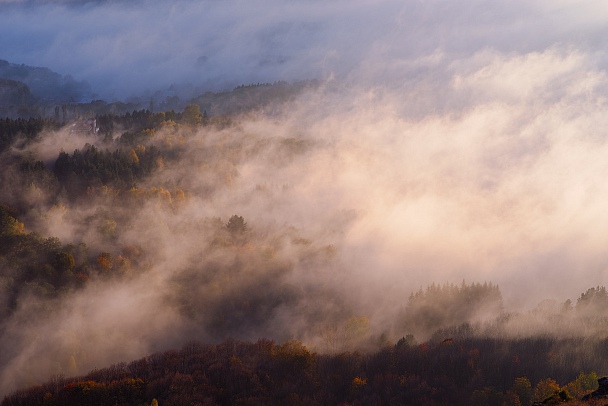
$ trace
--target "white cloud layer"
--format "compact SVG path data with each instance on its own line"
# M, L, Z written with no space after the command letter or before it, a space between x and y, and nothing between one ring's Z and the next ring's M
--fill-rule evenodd
M298 0L293 1L275 0L252 2L235 0L190 2L186 1L141 0L134 2L108 1L25 1L0 2L0 57L12 62L47 67L64 74L71 73L79 80L90 81L102 97L124 97L176 83L191 83L213 90L236 84L342 76L366 70L366 81L385 82L428 77L428 67L447 68L455 58L469 57L485 49L508 54L521 54L543 50L556 44L568 44L591 54L601 49L606 40L606 5L601 2L469 0L464 2L430 1L363 0L326 2Z

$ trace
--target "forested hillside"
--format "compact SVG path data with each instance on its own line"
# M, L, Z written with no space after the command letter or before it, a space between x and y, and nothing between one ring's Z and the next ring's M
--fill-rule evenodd
M292 83L281 81L270 83L260 83L238 86L231 90L216 92L207 91L198 93L192 86L170 86L166 89L157 91L148 96L130 97L128 101L115 100L107 102L98 98L92 91L89 83L76 81L69 75L64 76L46 68L15 64L0 59L0 118L21 119L54 119L55 124L64 124L75 119L105 115L109 117L130 115L134 111L164 112L173 111L181 111L189 104L196 104L204 111L215 116L243 113L257 109L264 109L268 112L279 110L282 103L292 101L298 93L308 88L318 87L320 83L316 80L308 80Z
M293 183L243 182L260 157L273 170L314 155L328 146L313 139L260 132L259 122L240 116L212 116L193 103L180 112L137 110L122 115L102 114L62 125L52 119L2 119L2 157L0 223L0 302L2 383L4 393L55 376L50 382L6 396L3 404L150 404L154 398L161 404L348 404L527 405L559 393L574 400L595 389L608 360L604 329L608 319L606 290L602 285L585 291L575 303L546 301L526 314L505 310L499 286L488 282L431 284L393 302L393 310L379 314L344 288L344 260L340 245L356 212L341 211L328 218L325 226L315 232L294 215L293 224L272 222L273 205L285 204L295 192ZM245 213L233 212L227 196L249 202ZM137 357L195 340L180 351L160 352L132 362ZM107 369L103 366L124 361Z
M404 338L394 345L387 344L373 353L347 352L333 355L314 353L297 341L288 341L278 344L266 339L250 343L230 340L214 345L190 343L181 349L151 355L135 361L95 370L79 378L56 377L42 385L14 393L4 399L2 406L47 404L56 405L151 405L155 401L160 405L254 405L336 405L341 404L364 405L452 405L475 406L530 405L534 402L581 404L580 398L598 388L598 374L578 372L582 363L589 369L604 368L608 353L606 340L563 340L552 338L531 338L512 340L475 338L461 335L438 341L420 343ZM586 347L586 355L581 357L571 353L574 347Z

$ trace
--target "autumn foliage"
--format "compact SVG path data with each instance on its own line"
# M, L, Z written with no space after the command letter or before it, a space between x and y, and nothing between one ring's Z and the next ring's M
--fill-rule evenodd
M269 340L260 340L254 343L228 340L216 345L190 343L180 350L154 354L127 364L120 364L94 371L83 377L70 379L60 378L39 386L17 392L5 398L1 406L50 404L55 405L149 405L155 398L160 405L234 405L238 404L281 405L319 405L340 404L363 405L487 405L494 406L527 405L550 398L573 399L597 388L597 374L577 372L565 365L556 369L547 352L548 348L557 352L573 344L551 339L500 340L455 338L450 346L437 341L414 346L404 342L367 354L347 352L333 355L325 355L312 352L298 341L287 341L279 345ZM608 343L595 342L597 353L600 357L594 365L602 368ZM519 363L510 362L515 355L520 359ZM557 378L546 378L550 373Z

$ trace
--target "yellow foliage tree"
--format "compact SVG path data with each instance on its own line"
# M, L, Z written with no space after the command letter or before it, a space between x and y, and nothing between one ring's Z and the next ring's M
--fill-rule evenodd
M0 236L11 236L24 234L25 230L24 223L20 222L15 218L9 214L5 208L0 206Z
M534 401L541 402L550 397L554 395L560 391L560 386L554 379L548 378L543 380L539 381L534 390Z
M176 203L181 203L185 201L186 199L184 191L180 188L177 188L173 194L173 201Z
M369 320L365 317L351 317L346 323L344 327L344 341L346 345L351 346L355 346L366 336L369 331Z
M137 145L134 149L134 150L138 156L146 153L146 147L143 145Z
M139 164L139 158L135 150L133 149L132 148L129 152L129 161L134 164L137 165Z
M70 355L68 362L68 366L67 371L68 369L68 374L73 375L77 374L78 372L78 367L74 355Z

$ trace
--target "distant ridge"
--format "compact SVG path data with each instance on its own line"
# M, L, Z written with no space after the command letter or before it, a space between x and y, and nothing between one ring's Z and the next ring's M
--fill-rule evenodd
M70 75L62 75L51 70L45 67L34 67L22 64L17 64L11 63L5 60L0 60L0 79L8 80L23 83L27 86L36 100L30 100L29 103L38 102L47 102L51 101L59 103L74 102L89 102L93 97L90 85L84 81L77 81ZM5 93L0 93L0 104L6 104L7 100L3 98ZM6 87L7 83L3 82L0 86Z

